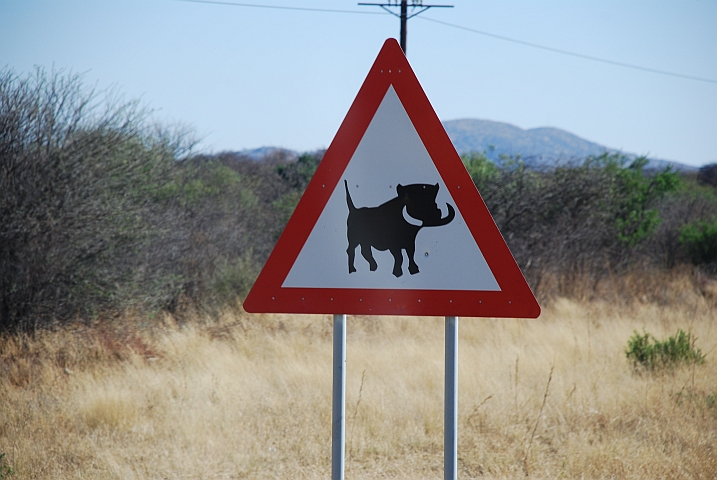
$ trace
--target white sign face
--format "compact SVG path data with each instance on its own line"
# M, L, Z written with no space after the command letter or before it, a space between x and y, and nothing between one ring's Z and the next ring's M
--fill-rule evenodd
M423 226L415 236L415 264L419 272L410 273L409 268L411 263L406 250L400 250L403 258L400 275L396 275L397 262L389 250L370 249L377 268L371 272L369 261L362 255L362 246L355 247L354 271L350 273L349 243L347 223L350 211L346 194L345 179L354 208L377 207L397 197L397 187L418 184L439 185L435 201L444 219L450 218L449 213L456 206L442 179L394 89L390 87L312 231L283 283L282 288L323 288L498 291L500 287L460 213L456 207L454 218L442 226ZM407 218L408 222L421 225L421 220Z

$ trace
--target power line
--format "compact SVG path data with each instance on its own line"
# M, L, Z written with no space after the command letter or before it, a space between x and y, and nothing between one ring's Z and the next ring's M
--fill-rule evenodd
M245 7L262 8L267 9L286 10L333 13L360 14L383 15L387 15L387 13L381 12L376 12L353 10L327 9L325 8L297 7L270 5L266 5L230 2L215 0L174 0L195 3L214 4L223 5Z
M431 22L485 36L542 50L583 59L641 71L708 83L717 84L717 80L713 79L656 69L579 53L534 43L488 32L426 17L419 17L420 19ZM200 3L281 10L352 14L377 15L389 15L385 12L332 9L304 7L297 7L270 5L264 5L249 3L240 3L216 0L174 0L195 3Z
M420 17L421 19L432 22L455 28L486 36L531 47L574 57L618 66L647 72L682 78L710 83L717 84L717 80L650 68L627 63L610 60L551 47L546 46L491 33L442 21L426 17Z

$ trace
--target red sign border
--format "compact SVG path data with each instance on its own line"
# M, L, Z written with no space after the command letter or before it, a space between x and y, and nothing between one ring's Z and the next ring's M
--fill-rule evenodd
M480 195L396 40L388 39L384 44L330 146L243 305L246 311L252 313L299 313L487 317L536 318L540 315L540 307ZM337 185L391 84L394 89L456 204L502 291L394 290L378 289L310 288L281 287Z

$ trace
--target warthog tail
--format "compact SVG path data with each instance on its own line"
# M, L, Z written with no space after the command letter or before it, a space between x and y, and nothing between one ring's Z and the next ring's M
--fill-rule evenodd
M348 187L347 180L344 180L346 195L347 204L350 211L352 211L356 210L351 198Z

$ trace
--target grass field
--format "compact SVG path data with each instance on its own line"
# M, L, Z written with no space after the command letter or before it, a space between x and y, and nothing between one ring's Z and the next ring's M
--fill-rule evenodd
M142 327L142 319L130 315L109 325L76 325L26 336L10 334L0 338L0 456L0 478L36 479L193 478L330 478L332 323L331 316L247 315L237 308L212 321L198 317L179 326L167 317L160 328ZM678 278L664 286L672 301L574 301L559 298L548 304L539 320L459 319L459 478L715 478L717 470L717 288L705 292ZM346 478L442 479L443 451L443 318L348 317ZM690 332L707 359L700 365L684 365L653 372L635 370L624 354L627 342L635 330L666 339L680 328Z

